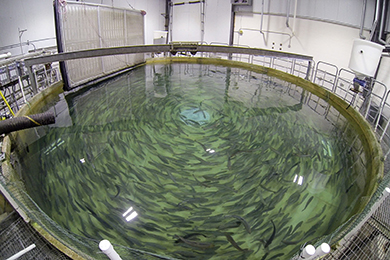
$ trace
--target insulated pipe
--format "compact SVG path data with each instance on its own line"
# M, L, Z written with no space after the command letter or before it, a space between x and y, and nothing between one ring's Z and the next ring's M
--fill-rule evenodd
M363 3L362 16L360 30L359 35L361 39L367 39L365 38L367 37L363 36L364 24L366 14L367 4L367 0L363 0Z
M20 130L34 127L38 126L51 124L55 123L55 118L54 113L50 112L46 112L46 113L37 114L28 116L24 116L16 117L13 118L0 121L0 134L7 133Z

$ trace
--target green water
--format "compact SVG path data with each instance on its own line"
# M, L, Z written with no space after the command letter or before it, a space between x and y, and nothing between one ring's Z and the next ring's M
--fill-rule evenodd
M267 76L237 69L207 65L172 64L141 67L127 74L78 94L68 95L69 117L61 121L60 117L50 131L28 147L28 154L21 159L27 188L32 198L58 224L72 232L88 239L108 239L113 243L174 258L187 259L289 259L305 243L315 243L318 238L330 233L348 218L365 185L365 172L362 162L347 142L351 130L340 115L324 117L307 105L309 95L298 87Z

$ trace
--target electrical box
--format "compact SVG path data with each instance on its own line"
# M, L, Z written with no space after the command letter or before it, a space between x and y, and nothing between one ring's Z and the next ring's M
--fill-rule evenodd
M252 4L252 0L231 0L232 5L248 6L251 6Z

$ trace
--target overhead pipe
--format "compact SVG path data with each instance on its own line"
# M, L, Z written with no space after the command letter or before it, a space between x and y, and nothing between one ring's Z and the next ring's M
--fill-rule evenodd
M291 0L287 0L287 5L286 20L286 24L287 28L290 28L289 24L290 8Z
M289 43L288 47L292 46L291 45L291 40L294 35L294 31L291 33L293 33L291 36L289 33L270 31L268 30L264 31L263 29L264 11L264 0L262 0L262 6L260 16L261 14L260 23L260 29L244 28L240 28L238 31L238 32L241 36L243 32L243 30L252 31L256 31L262 34L264 38L264 41L266 41L265 37L265 33L271 33L276 34L285 35L289 37ZM297 8L295 7L294 17L294 21L293 28L295 27L295 23L296 11ZM258 14L260 13L255 13L251 12L254 14ZM296 1L296 6L297 4L297 0ZM234 12L233 12L234 14L236 13ZM232 36L231 37L232 39Z
M375 16L374 21L371 29L370 40L371 41L372 41L374 37L374 34L376 30L379 18L380 6L380 1L378 0L376 1L376 5Z
M286 20L286 24L287 28L288 28L292 31L292 35L296 34L295 33L296 16L297 14L297 6L298 0L295 0L294 5L293 23L292 28L290 26L289 22L290 14L291 4L291 0L287 0L287 5ZM263 14L263 11L262 12Z
M170 12L171 0L166 0L165 11L165 22L164 26L166 33L167 31L166 44L170 43L169 42L169 35L168 35L170 31Z
M264 9L264 0L262 0L262 4L261 17L260 29L260 33L264 35L264 32L262 31L263 25Z
M297 14L297 10L298 0L295 0L294 13L293 20L293 24L292 33L294 36L295 32L296 18Z
M383 0L382 12L380 20L380 24L378 40L382 45L383 43L386 47L390 47L382 38L383 34L385 20L388 20L386 19L387 5L386 7L387 0Z
M364 36L363 35L364 25L366 13L367 5L367 0L363 0L363 3L362 16L360 30L359 34L360 38L364 40L365 39L367 38Z

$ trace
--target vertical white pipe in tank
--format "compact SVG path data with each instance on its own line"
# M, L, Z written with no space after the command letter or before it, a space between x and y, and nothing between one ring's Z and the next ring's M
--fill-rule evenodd
M111 243L107 240L102 240L101 242L100 240L99 246L100 250L108 256L110 260L122 260L118 253L115 251Z

